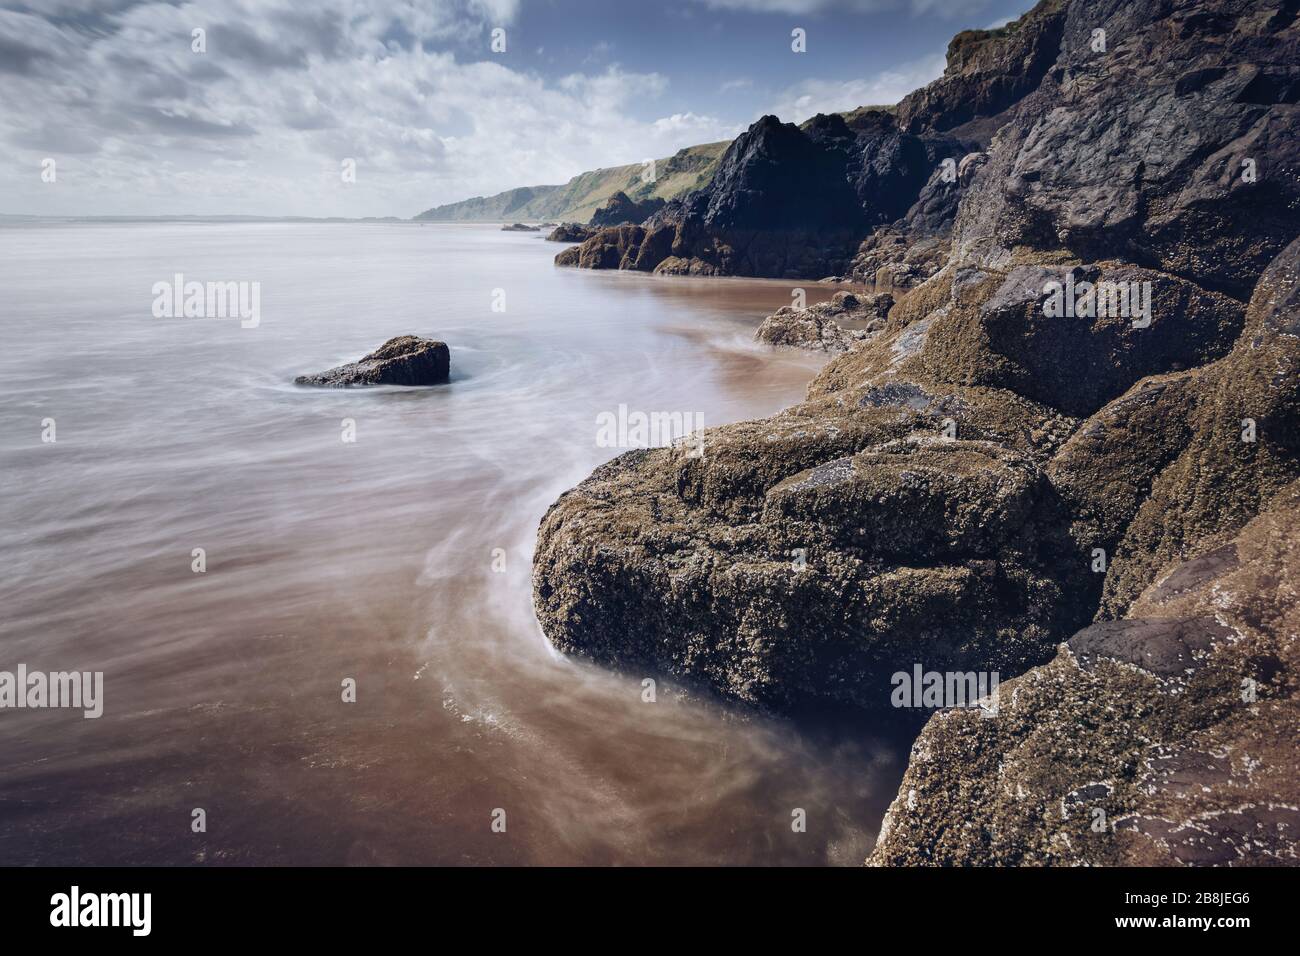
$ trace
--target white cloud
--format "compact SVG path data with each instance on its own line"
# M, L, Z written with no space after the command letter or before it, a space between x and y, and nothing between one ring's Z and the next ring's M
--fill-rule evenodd
M514 0L327 0L310 6L282 0L251 6L251 0L199 0L182 8L161 2L129 6L117 14L87 13L88 5L62 0L62 20L0 11L0 66L6 93L0 101L0 211L41 214L179 214L411 215L429 206L525 184L562 182L579 171L670 154L683 146L734 135L734 128L711 117L679 112L656 120L632 119L668 89L662 74L628 72L615 65L550 81L486 53L488 30L511 20L518 7ZM485 52L468 56L426 50L412 39L443 38L470 48L481 40ZM191 53L191 29L208 29L208 53ZM49 155L58 161L56 184L41 182L41 160ZM343 184L339 164L349 157L357 162L356 184Z
M702 0L706 6L717 9L798 15L834 11L865 13L905 10L917 14L938 14L951 17L981 10L989 5L990 0Z
M804 81L784 91L767 112L773 113L783 120L799 123L818 113L844 112L859 106L895 104L909 93L941 75L945 66L945 54L936 53L893 69L883 71L870 78L837 82L816 80Z

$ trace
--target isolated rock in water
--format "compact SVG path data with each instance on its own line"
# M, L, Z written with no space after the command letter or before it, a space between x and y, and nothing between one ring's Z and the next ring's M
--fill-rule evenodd
M569 243L582 243L596 231L592 227L572 222L567 222L559 225L547 236L548 241L553 241Z
M619 191L609 198L606 203L595 211L589 222L589 226L597 228L615 226L626 224L640 224L664 207L666 201L661 198L652 198L639 202L634 201L623 192Z
M357 361L316 374L300 376L295 379L295 384L328 387L342 387L372 385L424 386L446 382L449 376L449 348L444 342L408 335L393 338L376 350Z
M523 232L535 232L540 231L541 226L533 226L521 223L515 223L508 225L502 225L502 231Z

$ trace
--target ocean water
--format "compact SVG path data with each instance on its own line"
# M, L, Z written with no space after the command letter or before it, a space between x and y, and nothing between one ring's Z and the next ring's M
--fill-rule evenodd
M537 524L550 502L619 450L596 446L596 416L616 409L700 413L707 426L767 414L800 400L816 361L757 348L748 341L762 316L790 301L790 283L666 278L555 269L556 244L482 225L139 222L22 224L0 227L0 287L4 293L0 401L0 669L103 671L103 717L65 709L0 709L0 863L387 864L858 864L865 856L903 771L900 745L869 725L811 725L769 720L661 683L655 703L642 702L641 674L619 674L559 656L547 644L531 611L530 561ZM448 385L417 389L320 390L294 387L293 376L352 360L404 332L448 341L453 375ZM154 317L154 285L181 273L187 280L258 282L261 320ZM794 810L806 812L806 832L791 828ZM193 570L195 548L204 550L206 571ZM356 702L343 701L346 680L355 681Z

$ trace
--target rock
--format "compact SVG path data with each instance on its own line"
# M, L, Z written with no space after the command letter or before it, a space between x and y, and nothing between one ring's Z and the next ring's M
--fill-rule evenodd
M656 197L637 202L629 198L626 193L618 191L594 212L588 224L591 228L611 227L626 224L640 224L664 207L666 200Z
M902 215L915 200L941 158L963 155L965 148L951 137L901 133L891 113L879 111L858 116L852 129L841 116L818 115L800 128L771 116L762 117L728 147L707 186L665 206L643 223L651 234L664 236L651 247L660 258L637 267L662 273L742 275L811 278L843 273L860 241L872 226L887 223ZM613 268L598 258L586 257L590 268ZM598 235L589 240L608 246L612 239Z
M862 425L795 417L705 439L705 460L692 459L676 448L628 453L605 466L554 504L541 525L535 568L535 603L546 634L559 649L605 663L684 678L761 707L782 711L814 702L838 702L876 711L890 708L890 673L921 658L934 667L1019 672L1049 656L1058 636L1085 621L1088 607L1066 583L1069 568L1054 563L1053 504L1031 459L988 443L952 442L916 433L894 442L865 442ZM879 423L906 430L895 409L878 409ZM710 506L723 501L737 513L727 520ZM756 450L762 471L746 466Z
M540 231L541 226L532 226L521 223L515 223L508 225L502 225L502 231L523 232L535 232Z
M391 338L379 348L357 361L316 374L300 376L295 379L295 384L328 387L344 387L370 385L388 385L421 386L447 382L449 375L449 349L445 343L412 335Z
M625 241L589 239L592 250L615 245L606 261L663 271L844 275L838 223L858 232L854 273L895 291L879 328L822 367L801 404L768 418L707 429L702 454L655 449L616 457L555 502L540 526L534 573L535 608L545 633L561 651L690 681L775 712L828 703L888 709L893 671L997 671L1005 683L996 720L960 709L930 718L873 860L886 863L1278 862L1295 860L1296 769L1296 517L1300 506L1300 204L1294 91L1300 90L1300 25L1290 8L1221 0L1165 5L1126 0L1044 2L1015 25L956 45L948 73L888 120L871 111L799 130L766 118L733 144L710 188L670 205ZM875 176L865 156L894 155L877 183L902 174L911 136L957 162L959 196L946 195L926 167L904 210L872 223L866 203L833 215L826 200ZM1048 282L1150 283L1150 324L1109 309L1061 316L1044 309ZM806 315L782 309L780 323L821 342L847 298ZM794 195L808 206L783 232L776 213ZM1092 30L1106 29L1110 53L1092 52ZM823 169L814 184L790 175L793 169ZM799 229L822 216L826 228L811 237ZM1244 178L1244 157L1265 175Z
M914 132L929 129L947 131L985 118L998 117L1037 89L1057 59L1065 26L1065 3L1060 0L1042 0L1032 10L1007 25L989 30L967 30L956 35L948 46L944 76L904 98L897 109L901 128ZM985 125L995 129L1002 124L996 120Z
M1007 388L1076 416L1089 416L1143 377L1202 365L1226 354L1241 331L1245 310L1241 303L1220 293L1206 292L1191 282L1140 267L1088 265L1063 268L1025 265L1013 268L974 313L956 309L943 318L922 357L937 377L963 383ZM1051 311L1048 289L1052 284L1079 299L1084 288L1116 290L1115 299L1092 304L1091 311L1106 314L1068 316ZM1139 299L1145 299L1150 315L1138 318ZM964 330L950 337L945 334L949 326Z
M625 269L650 272L664 259L665 253L671 242L671 233L662 229L652 231L638 225L624 225L599 230L579 246L560 253L555 259L556 265L576 265L583 268L602 269Z
M755 340L769 345L835 353L846 352L881 329L893 301L889 294L856 293L840 290L829 301L801 310L784 307L766 318L755 333ZM862 328L846 329L838 323L851 321L862 323Z
M1064 6L1064 29L1057 60L999 131L999 143L968 197L954 240L962 258L992 266L1021 245L1047 252L1055 250L1080 261L1124 260L1187 279L1206 289L1246 299L1262 271L1294 237L1300 190L1300 114L1285 98L1298 70L1293 52L1297 27L1289 14L1267 12L1246 0L1201 0L1173 8L1130 2L1074 0ZM1099 55L1090 46L1096 29L1127 38Z
M842 328L838 324L811 310L794 310L784 309L765 319L754 335L756 341L779 347L787 347L836 353L848 351L857 342L865 340L868 333L860 330L849 331Z
M1300 604L1278 584L1300 577L1300 482L1280 491L1250 523L1203 569L1196 558L1167 570L1121 621L1096 623L1069 640L1052 661L1000 686L998 713L991 720L955 709L933 716L912 749L912 760L869 862L878 865L1294 865L1300 845L1300 757L1294 745L1300 706L1292 691L1300 671L1295 635L1300 629ZM1178 576L1188 585L1170 592L1166 582Z
M582 243L594 233L594 228L577 223L567 222L559 225L547 236L547 240L568 243Z

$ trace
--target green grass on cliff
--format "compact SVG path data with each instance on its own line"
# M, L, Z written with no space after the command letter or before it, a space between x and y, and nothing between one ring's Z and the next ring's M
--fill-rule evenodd
M670 199L708 184L729 140L684 148L669 158L655 160L655 182L643 184L641 163L595 170L580 174L562 185L546 185L516 188L490 197L479 197L426 210L414 218L427 221L569 221L586 222L597 208L616 192L623 191L636 201L656 197Z

